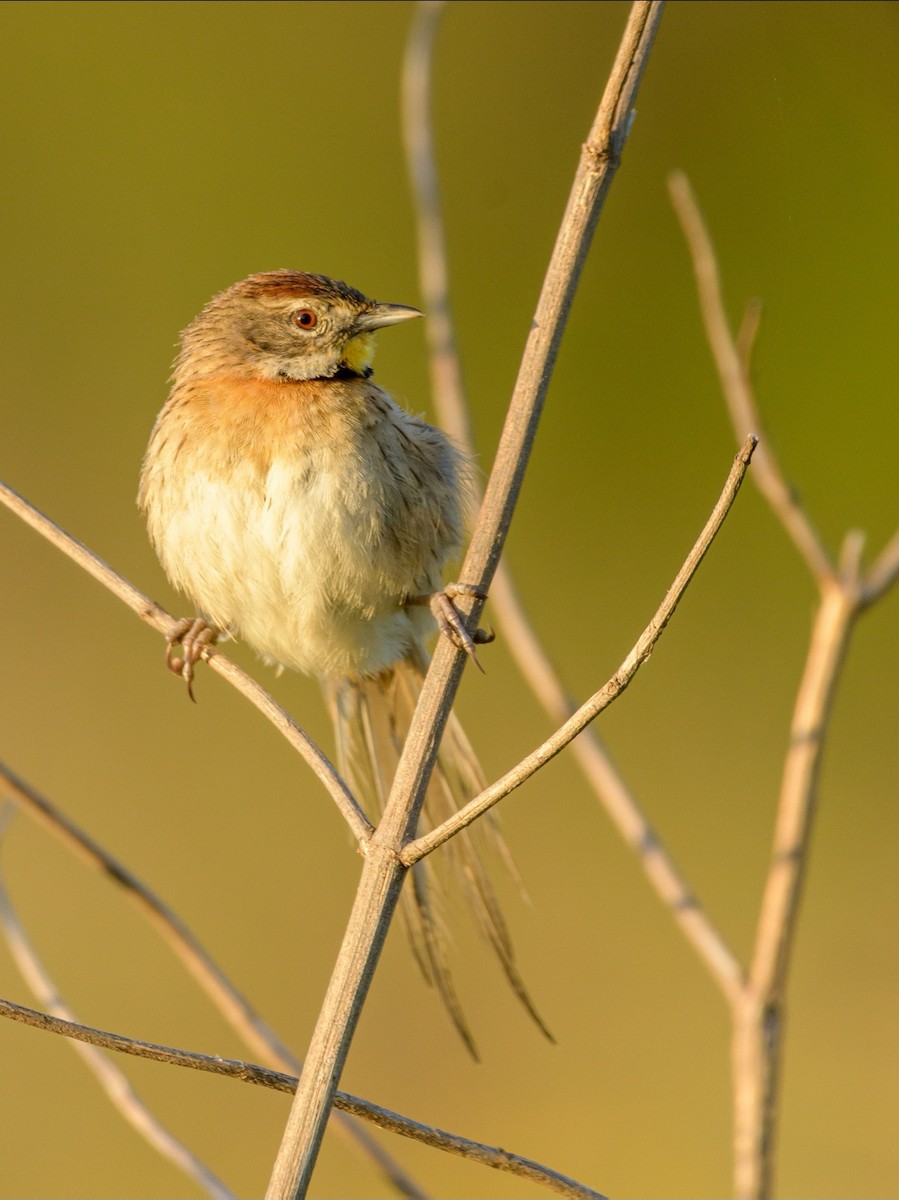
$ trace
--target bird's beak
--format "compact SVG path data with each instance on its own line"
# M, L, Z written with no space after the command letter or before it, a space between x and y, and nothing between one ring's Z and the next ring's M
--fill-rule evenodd
M368 332L418 317L423 317L423 313L412 307L402 305L386 303L375 303L370 309L360 314L354 322L354 334Z

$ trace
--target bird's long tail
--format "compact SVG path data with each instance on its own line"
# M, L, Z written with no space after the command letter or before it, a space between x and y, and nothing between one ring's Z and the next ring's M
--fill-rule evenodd
M328 681L326 693L336 729L339 768L362 801L383 812L427 668L427 655L422 648L378 676L365 679L338 678ZM487 849L499 854L517 879L513 861L495 820L489 814L449 841L439 853L447 853L463 885L479 926L497 955L510 986L542 1032L552 1040L525 987L517 967L509 934L483 860ZM437 988L454 1025L474 1058L479 1057L461 1007L448 965L440 883L428 857L415 865L403 890L401 904L413 952L426 980ZM418 825L421 833L443 821L486 786L482 771L458 720L450 714Z

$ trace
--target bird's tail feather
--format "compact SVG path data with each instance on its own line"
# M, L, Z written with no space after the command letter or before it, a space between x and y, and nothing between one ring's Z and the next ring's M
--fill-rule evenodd
M427 655L422 648L376 677L364 679L341 678L328 681L327 694L335 726L339 766L362 801L383 810L419 696L427 664ZM510 854L494 818L489 814L449 841L444 849L461 879L478 924L497 955L510 986L542 1032L552 1040L525 987L517 967L508 930L482 858L487 848L496 851L518 880ZM402 891L401 908L415 957L426 980L436 987L459 1034L475 1059L478 1055L450 974L446 951L448 941L443 891L436 872L427 857L412 867L409 883ZM458 720L450 714L419 822L420 833L442 822L486 786L481 768Z

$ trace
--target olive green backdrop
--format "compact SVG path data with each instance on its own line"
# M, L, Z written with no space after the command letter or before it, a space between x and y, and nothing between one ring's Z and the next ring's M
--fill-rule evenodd
M715 235L734 321L749 295L765 298L757 388L773 442L831 546L855 525L878 551L897 523L898 9L891 3L681 3L669 5L639 98L636 125L600 225L568 330L508 553L532 615L574 695L588 695L615 669L659 601L714 501L735 450L699 321L686 252L666 198L666 172L689 172ZM252 271L289 266L337 275L383 300L418 303L413 229L398 127L398 71L413 8L407 3L110 3L3 4L0 475L145 590L181 613L148 546L134 500L141 454L165 389L176 334L214 292ZM411 961L401 931L391 935L345 1075L346 1088L429 1122L533 1156L617 1196L718 1196L730 1189L728 1023L722 1001L568 759L562 758L502 806L505 826L533 904L504 889L523 968L559 1045L545 1045L516 1005L464 913L455 928L455 963L484 1063L471 1064ZM3 637L2 756L119 855L176 908L288 1041L304 1050L351 902L359 863L331 803L274 732L219 680L202 670L195 708L164 670L160 639L9 514L0 514ZM890 1195L899 1181L897 1001L897 616L896 593L860 623L837 701L789 996L778 1190L780 1195ZM693 884L741 955L749 953L791 709L816 597L802 564L749 484L650 665L600 725L612 751ZM622 3L479 3L449 4L436 58L436 123L458 324L483 466L488 467L571 177L628 12ZM245 1051L138 916L24 818L8 831L3 859L17 906L68 999L87 1024L232 1057ZM123 1125L64 1042L9 1023L1 1025L0 1195L27 1197L184 1197L196 1191ZM288 1109L287 1098L218 1079L131 1061L124 1067L158 1112L245 1197L262 1194ZM492 777L549 732L500 643L485 652L487 676L466 672L459 708ZM389 1144L436 1196L537 1196L520 1182L391 1138ZM414 409L429 409L421 326L382 336L377 377ZM389 1194L369 1165L330 1138L314 1183L321 1197ZM311 681L274 675L239 646L233 652L330 748L321 701ZM28 1004L29 992L0 948L0 994Z

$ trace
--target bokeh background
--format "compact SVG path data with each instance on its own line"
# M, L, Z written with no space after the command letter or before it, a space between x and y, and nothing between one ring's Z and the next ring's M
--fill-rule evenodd
M698 316L686 252L666 197L666 172L686 169L712 226L734 321L749 295L765 299L755 370L769 435L830 546L859 526L876 552L897 524L899 11L893 3L677 3L669 5L639 98L637 120L576 300L508 553L531 614L573 694L585 697L615 669L658 602L714 501L735 449ZM404 3L27 3L2 5L3 299L0 475L150 594L182 613L149 548L134 501L141 454L165 389L176 334L214 292L253 271L289 265L339 276L383 300L418 302L413 230L398 124L398 75L413 8ZM724 1004L566 757L504 804L503 821L533 905L504 890L524 972L559 1044L545 1045L519 1010L463 911L454 927L457 978L485 1061L470 1062L410 959L401 930L391 934L345 1077L346 1088L420 1119L533 1156L614 1195L719 1196L730 1189L728 1025ZM359 862L329 800L273 731L219 680L202 671L195 708L163 668L160 639L11 515L0 514L3 631L2 755L164 895L297 1051L304 1050L352 900ZM899 1066L897 594L893 594L859 624L836 705L790 990L777 1192L795 1196L895 1194ZM789 720L816 597L803 565L749 484L649 666L600 725L613 754L701 897L741 956L750 952ZM456 310L482 465L488 468L571 177L628 12L623 3L458 3L448 5L436 57L435 108ZM4 866L18 908L64 993L87 1024L232 1057L245 1051L165 949L115 892L21 817L6 835ZM63 1041L4 1022L0 1194L23 1197L184 1197L197 1192L125 1127ZM288 1111L288 1098L214 1078L128 1061L126 1071L166 1121L243 1196L261 1196ZM549 731L500 643L486 652L488 675L467 672L458 705L491 777L515 762ZM392 1138L387 1142L435 1196L537 1196L521 1182ZM378 377L414 409L429 411L422 327L383 336ZM390 1194L370 1165L329 1138L313 1189L321 1197ZM232 651L330 749L330 735L315 684L269 671L239 646ZM0 948L0 994L30 1002L5 948Z

